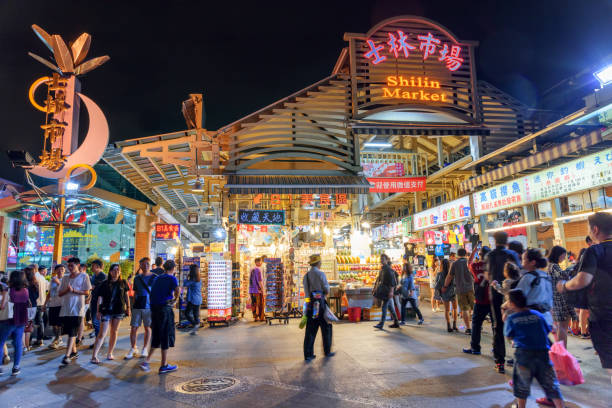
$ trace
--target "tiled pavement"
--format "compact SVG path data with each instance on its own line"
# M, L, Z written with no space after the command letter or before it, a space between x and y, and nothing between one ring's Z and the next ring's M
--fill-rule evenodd
M460 349L468 345L468 337L460 333L449 334L445 332L441 314L425 314L426 326L408 325L399 330L376 331L372 322L342 323L334 326L334 345L337 355L330 359L322 358L319 339L315 349L321 354L311 364L305 364L302 359L303 331L299 330L296 319L287 325L240 322L227 328L202 329L196 337L181 333L177 337L177 347L170 351L171 361L180 364L177 372L161 376L157 374L158 360L152 364L152 372L147 374L138 369L138 359L126 361L120 359L128 350L127 321L123 323L122 334L115 353L117 361L105 361L99 367L89 364L90 350L83 350L78 362L60 370L61 351L35 350L26 355L22 363L22 375L10 378L7 373L0 375L0 407L155 407L313 407L511 407L513 399L508 381L511 377L511 370L505 375L495 374L490 354L488 333L483 338L485 356L474 357L463 354ZM612 407L612 389L609 378L601 368L589 341L571 338L569 350L582 360L586 383L576 387L561 386L569 407ZM194 378L227 376L236 381L235 385L223 391L205 394L185 394L176 391L181 384ZM535 385L528 406L535 407L535 397L543 396L541 389Z

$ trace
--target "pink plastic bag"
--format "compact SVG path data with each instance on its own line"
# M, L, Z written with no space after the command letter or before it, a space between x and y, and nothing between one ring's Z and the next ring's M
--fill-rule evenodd
M577 359L567 350L562 342L555 342L552 346L549 352L549 355L554 367L559 383L566 385L578 385L584 383L584 377Z

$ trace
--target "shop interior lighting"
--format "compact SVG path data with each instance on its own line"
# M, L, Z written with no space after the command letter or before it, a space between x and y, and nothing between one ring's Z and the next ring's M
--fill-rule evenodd
M530 226L534 226L543 224L543 222L541 221L532 221L534 222L529 222L517 224L514 224L502 227L489 229L488 229L484 231L488 233L501 231L518 228Z
M366 148L388 148L392 147L392 142L391 144L388 140L380 139L374 139L370 141L365 143L364 143L363 147Z
M579 218L586 217L590 216L591 215L595 213L593 212L589 212L585 213L577 214L572 215L564 216L556 218L555 222L556 221L561 221Z
M370 227L370 225L367 221L363 221L361 224L362 228L367 229L371 228Z
M602 87L608 84L612 83L612 63L604 68L598 71L593 74L597 79L600 83Z
M314 229L315 234L316 233L319 233L320 229L319 225L317 224Z
M71 191L77 191L79 188L79 184L77 183L72 182L68 182L67 184L66 182L66 190Z

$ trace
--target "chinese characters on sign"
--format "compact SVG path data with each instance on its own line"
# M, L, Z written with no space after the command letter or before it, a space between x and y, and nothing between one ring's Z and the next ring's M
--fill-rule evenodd
M239 224L264 225L285 225L285 212L278 210L239 210Z
M417 177L415 178L367 178L371 185L370 192L383 192L387 193L404 192L426 191L426 177Z
M424 61L430 57L434 57L438 54L437 60L445 64L448 71L457 71L462 65L464 60L461 56L461 45L456 45L442 44L442 41L430 33L417 36L418 43L410 44L407 36L403 31L397 30L396 33L388 32L388 53L390 57L399 58L408 58L411 52L417 48L421 51ZM382 53L385 51L385 46L381 44L377 44L372 40L366 40L368 50L363 55L375 65L387 60L387 56Z
M476 215L479 215L550 199L606 185L612 183L612 148L550 168L533 174L477 193L473 194Z
M418 213L413 216L414 228L415 231L433 227L458 221L468 218L470 215L470 206L469 197L466 196L434 208L423 211Z
M180 238L180 224L155 224L155 240L175 240Z

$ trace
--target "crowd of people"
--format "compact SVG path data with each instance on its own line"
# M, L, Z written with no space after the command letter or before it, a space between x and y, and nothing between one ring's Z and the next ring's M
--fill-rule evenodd
M99 354L107 336L109 337L106 353L106 360L115 360L114 351L121 322L126 318L130 318L130 349L123 359L129 360L137 356L142 358L140 369L150 371L149 363L157 348L161 348L161 359L160 374L174 371L179 367L168 363L168 349L175 346L175 321L173 307L179 298L180 288L175 274L176 264L171 260L164 261L159 256L155 262L156 268L151 269L149 258L140 259L136 276L123 279L120 264L109 265L108 276L104 271L104 264L100 259L93 260L89 266L92 275L87 274L88 267L73 256L65 264L58 264L53 269L52 275L47 279L47 269L34 264L21 270L12 271L0 284L0 348L3 352L3 366L11 362L6 343L11 338L14 349L12 375L18 375L23 354L33 347L43 347L49 339L48 349L56 350L65 347L65 352L59 367L67 366L79 358L79 350L83 345L88 317L91 322L91 337L96 339L89 347L92 351L90 363L100 364ZM187 299L186 315L192 326L191 334L195 334L200 325L199 310L202 302L199 269L194 265L183 285ZM140 326L144 327L144 339L141 353L137 347L137 334ZM53 336L46 337L45 325L51 326Z

